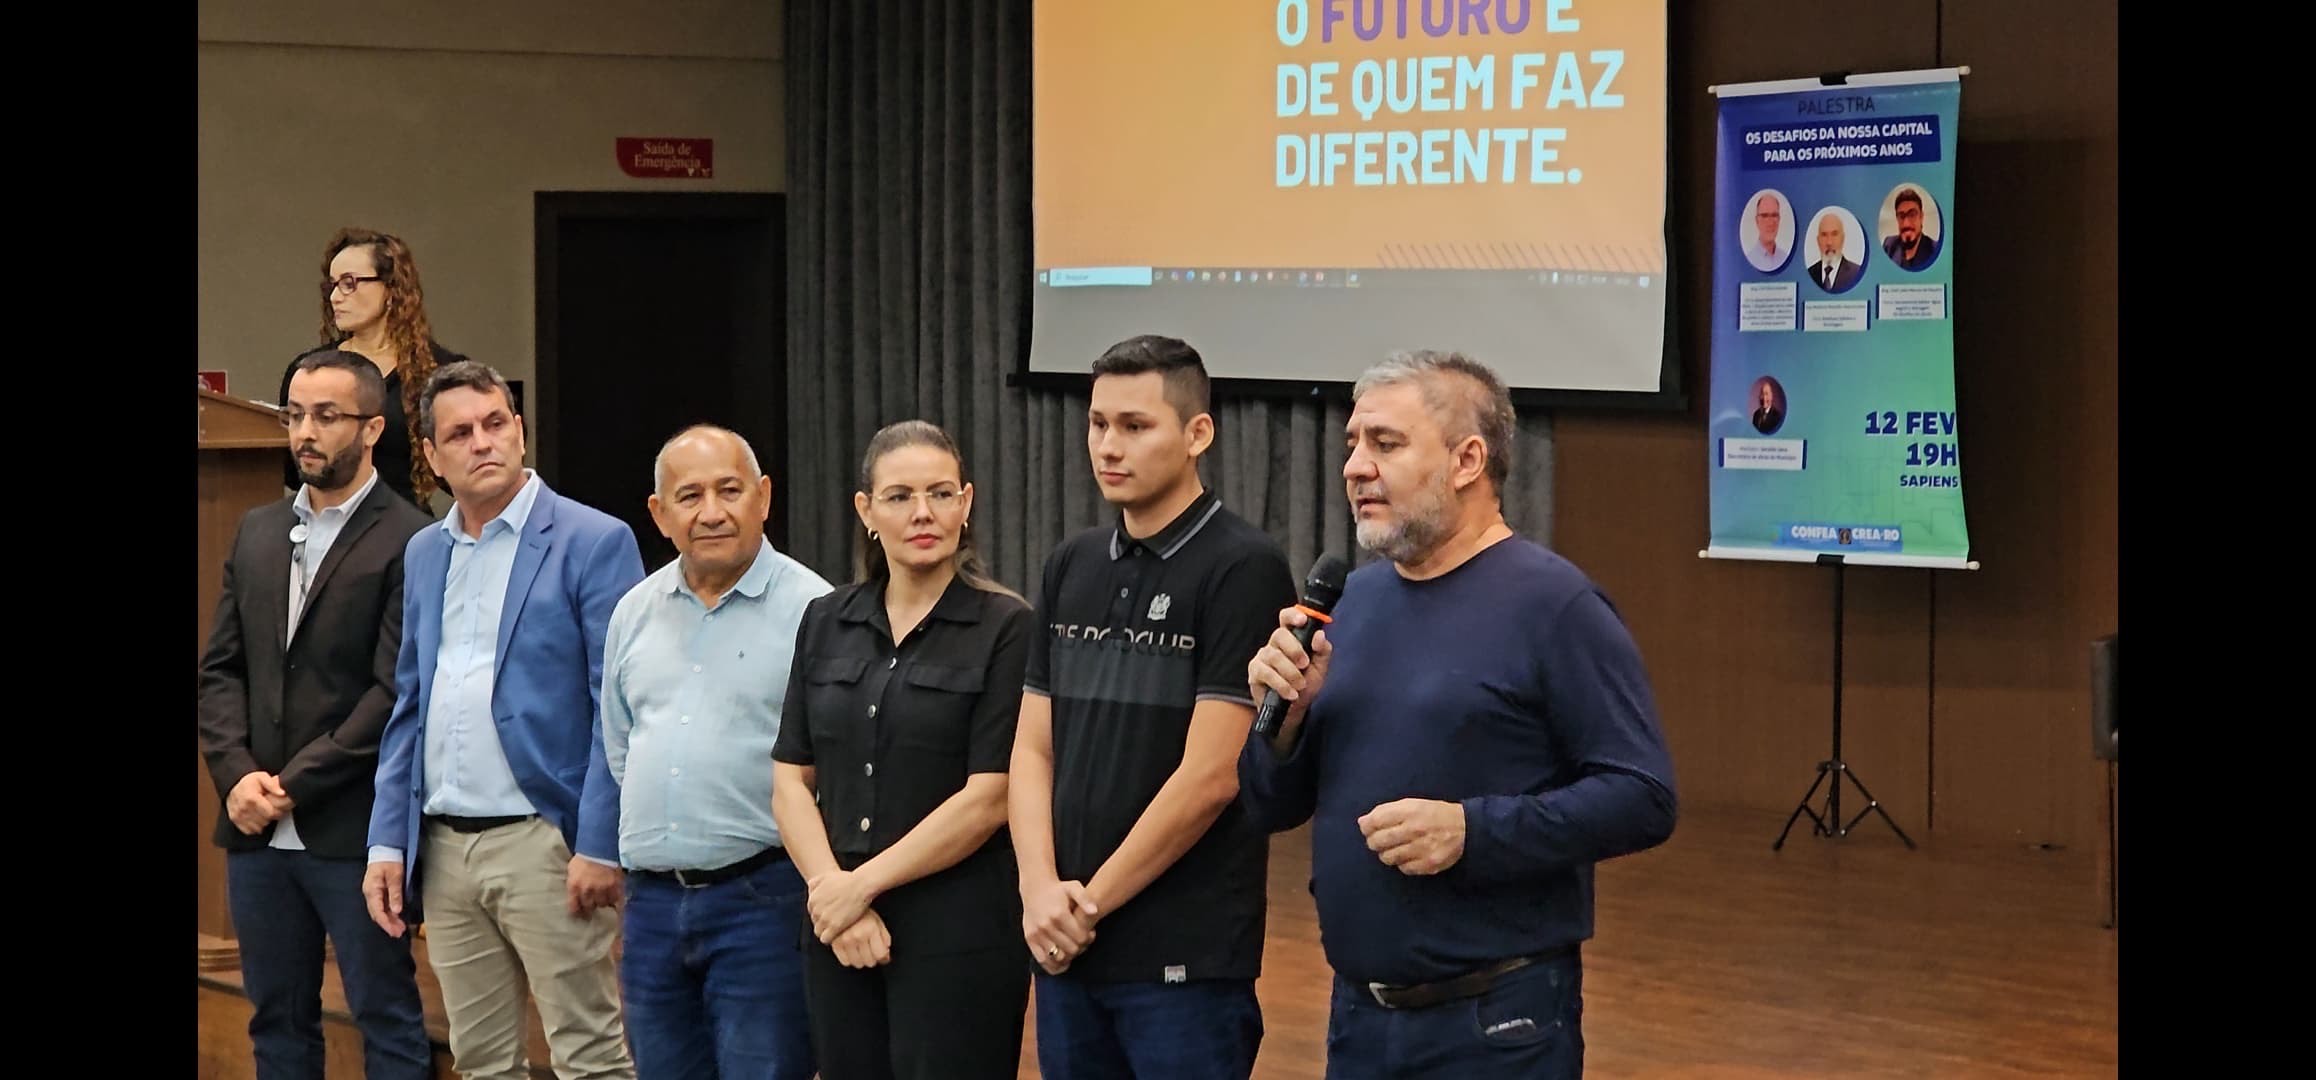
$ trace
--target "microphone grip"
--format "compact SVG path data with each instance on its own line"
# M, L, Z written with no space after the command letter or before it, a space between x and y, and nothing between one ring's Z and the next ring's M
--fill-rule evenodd
M1254 719L1251 731L1254 735L1267 739L1274 738L1291 705L1275 689L1267 691ZM1321 619L1313 618L1293 630L1293 635L1298 644L1308 653L1314 636L1323 626Z

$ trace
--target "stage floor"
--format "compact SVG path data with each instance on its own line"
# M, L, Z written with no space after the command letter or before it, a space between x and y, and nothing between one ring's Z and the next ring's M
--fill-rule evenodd
M2117 1073L2117 932L2102 928L2091 852L1925 839L1918 822L1901 822L1924 846L1911 853L1875 818L1839 842L1810 837L1805 818L1781 853L1770 851L1784 814L1693 810L1664 848L1602 866L1597 877L1597 935L1585 950L1587 1076L1693 1078L2111 1076ZM1315 1080L1322 1076L1329 979L1307 890L1307 838L1299 831L1275 839L1265 973L1259 984L1267 1033L1255 1074L1258 1080ZM239 1049L239 1060L203 1060L202 1077L248 1077L246 1037L219 1030L203 1043ZM420 962L429 1022L440 1040L444 1030L432 977ZM344 1005L333 973L325 990L325 1007L342 1018ZM238 990L238 972L201 977L214 990ZM203 994L204 1028L232 1021ZM1036 1077L1034 1051L1025 1039L1021 1078Z

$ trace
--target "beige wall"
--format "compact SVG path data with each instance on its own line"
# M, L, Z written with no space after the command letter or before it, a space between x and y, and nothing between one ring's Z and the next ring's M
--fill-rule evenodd
M289 358L318 343L320 250L336 227L357 224L401 235L417 255L437 340L520 380L534 378L533 193L541 190L778 191L784 186L782 6L774 0L504 0L377 5L313 4L297 0L201 0L198 21L198 369L225 369L236 396L272 400ZM613 141L622 135L713 138L716 174L712 180L637 180L618 169Z

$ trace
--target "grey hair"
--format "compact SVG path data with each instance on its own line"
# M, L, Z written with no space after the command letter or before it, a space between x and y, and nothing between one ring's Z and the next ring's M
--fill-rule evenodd
M1516 415L1506 387L1488 366L1455 351L1416 350L1395 352L1362 374L1353 388L1354 402L1374 388L1413 383L1420 388L1426 406L1441 429L1450 448L1476 433L1482 439L1487 453L1486 474L1499 498L1504 491L1513 462L1516 434Z
M719 426L707 424L695 424L678 432L666 441L654 457L654 492L664 491L667 480L666 455L677 443L694 434L718 433L728 436L738 444L747 474L745 478L752 482L763 476L758 457L747 440L736 432Z

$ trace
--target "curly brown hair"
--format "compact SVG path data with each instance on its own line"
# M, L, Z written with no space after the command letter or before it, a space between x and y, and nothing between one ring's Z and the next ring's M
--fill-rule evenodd
M388 293L385 308L386 341L398 359L410 445L412 449L411 480L416 501L424 507L439 485L423 453L416 452L422 441L418 425L421 395L437 364L418 269L410 248L398 237L366 228L350 227L337 230L324 251L321 274L325 282L320 301L320 332L322 345L338 345L350 337L336 328L327 280L334 257L348 247L367 246Z

